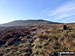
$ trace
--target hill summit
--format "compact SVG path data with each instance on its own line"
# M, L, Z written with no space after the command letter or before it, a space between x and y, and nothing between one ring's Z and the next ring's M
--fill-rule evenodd
M8 23L2 24L1 23L0 27L4 27L15 26L32 26L38 24L36 25L43 24L58 24L60 23L54 22L43 20L16 20Z

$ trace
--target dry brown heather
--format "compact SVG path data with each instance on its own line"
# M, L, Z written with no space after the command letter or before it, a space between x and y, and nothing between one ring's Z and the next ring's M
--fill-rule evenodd
M58 53L56 52L65 51L75 51L75 24L65 24L67 26L64 26L64 24L48 24L49 25L38 26L30 27L32 26L28 27L9 27L4 30L0 31L0 56L60 56L56 54ZM75 55L61 55L64 56L75 56Z

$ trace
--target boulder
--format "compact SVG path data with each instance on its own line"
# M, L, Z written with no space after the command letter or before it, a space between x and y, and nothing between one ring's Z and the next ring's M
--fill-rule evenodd
M64 25L59 29L64 30L68 30L68 27L65 25Z
M68 28L65 24L63 27L64 30L67 30Z

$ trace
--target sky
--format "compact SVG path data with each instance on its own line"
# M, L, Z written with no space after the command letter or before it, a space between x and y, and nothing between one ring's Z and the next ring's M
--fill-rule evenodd
M0 24L6 23L11 21L18 20L27 20L34 19L32 20L42 19L51 21L56 22L61 22L66 23L75 22L75 0L0 0Z

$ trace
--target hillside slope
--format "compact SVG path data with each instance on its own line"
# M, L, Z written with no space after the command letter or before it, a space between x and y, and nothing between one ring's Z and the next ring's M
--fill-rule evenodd
M29 26L38 25L42 24L40 25L49 24L60 24L56 22L52 22L44 20L17 20L15 21L4 24L1 24L0 27L4 27L15 26Z
M74 24L64 24L66 25L62 24L51 24L53 25L49 24L46 24L42 26L41 24L39 28L39 26L33 26L35 27L30 26L28 27L20 26L16 27L18 26L14 27L7 27L3 30L0 31L0 56L58 56L57 52L64 51L75 51L75 28ZM68 56L75 56L73 55L65 55Z

